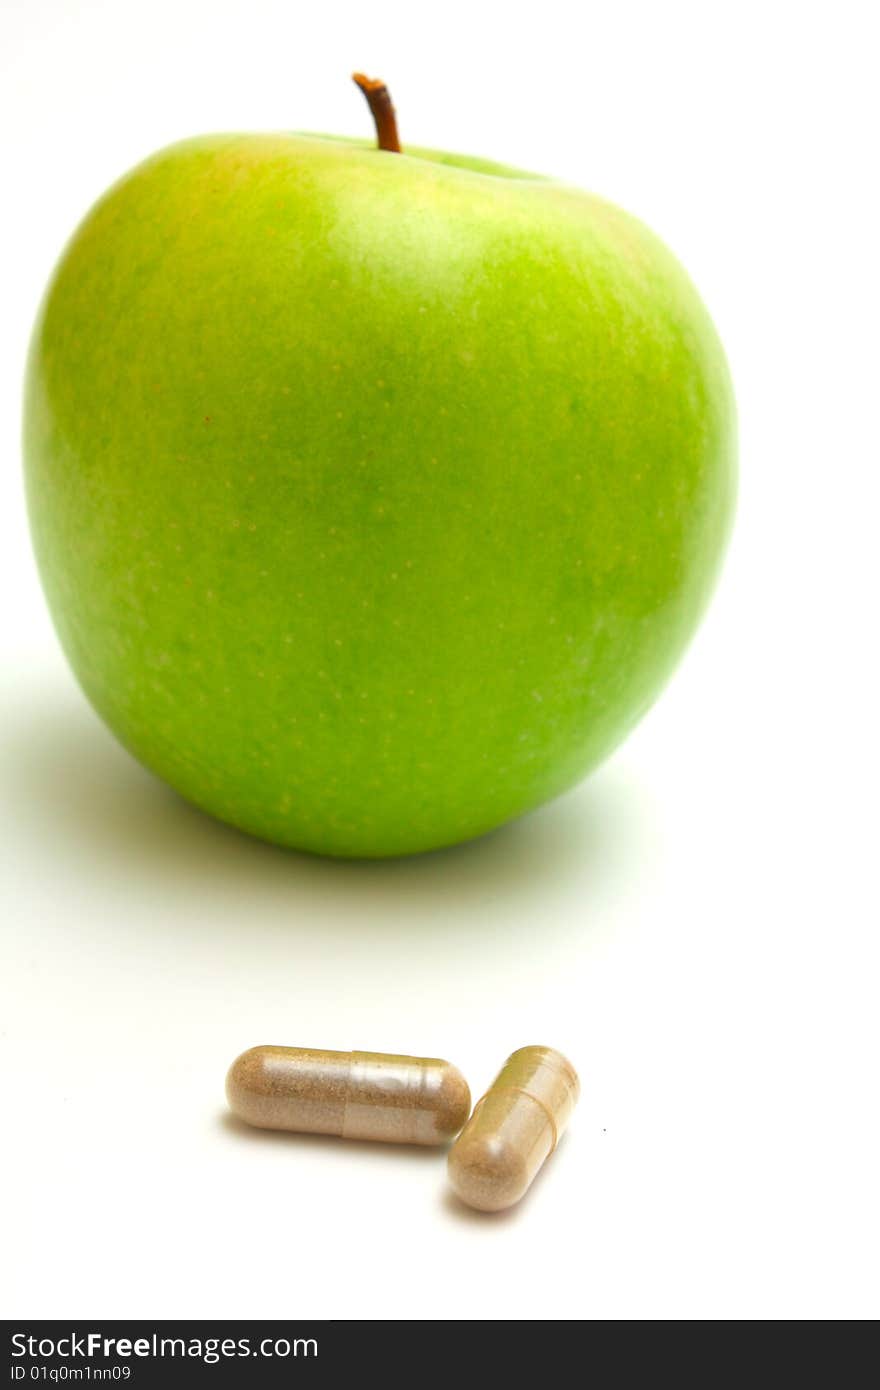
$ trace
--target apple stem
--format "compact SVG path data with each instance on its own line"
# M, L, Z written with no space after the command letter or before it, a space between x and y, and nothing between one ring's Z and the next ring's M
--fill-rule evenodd
M376 126L378 148L383 151L401 153L401 148L397 128L395 112L388 89L382 79L371 79L360 73L354 73L353 80L365 96Z

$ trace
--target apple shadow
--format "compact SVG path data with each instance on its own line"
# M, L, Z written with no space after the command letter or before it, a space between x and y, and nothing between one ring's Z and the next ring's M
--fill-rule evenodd
M531 906L550 931L548 899L574 886L589 901L608 896L642 857L651 832L646 804L623 774L612 766L551 804L480 839L461 846L409 858L378 860L332 860L271 846L220 823L189 804L144 769L115 741L71 682L28 691L20 681L14 700L4 700L0 797L7 802L5 817L33 856L33 845L45 845L46 864L69 873L82 873L143 896L159 893L176 918L205 914L215 903L224 917L240 912L243 926L256 934L301 929L317 918L342 947L369 920L370 930L399 938L442 921L445 933L478 933L484 921L497 927L509 904L513 933Z

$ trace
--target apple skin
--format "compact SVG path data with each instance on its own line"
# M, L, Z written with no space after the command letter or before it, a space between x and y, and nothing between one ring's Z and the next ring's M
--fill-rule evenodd
M330 855L380 857L435 849L482 834L569 788L614 748L659 695L709 600L732 519L735 489L735 411L726 360L707 312L679 263L646 227L611 204L571 187L478 160L420 150L398 155L327 137L280 134L199 137L159 152L117 183L89 213L63 255L38 316L29 359L25 412L26 486L37 561L61 642L87 696L125 746L184 796L220 819L275 843Z

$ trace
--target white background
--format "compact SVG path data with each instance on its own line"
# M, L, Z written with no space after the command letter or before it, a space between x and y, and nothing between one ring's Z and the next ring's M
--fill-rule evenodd
M0 303L0 563L4 598L2 736L2 1279L0 1310L19 1317L860 1318L878 1315L877 758L878 280L876 49L871 4L493 3L272 3L268 0L3 0L0 79L3 207ZM30 556L19 470L20 382L27 335L48 272L76 221L111 179L159 145L207 129L288 128L367 134L368 113L348 74L357 66L390 81L405 141L478 153L565 177L622 203L657 228L688 266L714 314L731 359L741 410L742 490L736 538L710 617L667 694L625 747L583 787L549 808L469 848L402 863L338 864L287 854L241 837L183 805L120 751L80 697L54 640ZM467 1213L446 1196L443 1155L245 1131L224 1117L223 1074L237 1052L258 1041L438 1054L458 1062L479 1094L512 1047L542 1041L568 1052L583 1074L583 1098L564 1143L520 1209L493 1219Z

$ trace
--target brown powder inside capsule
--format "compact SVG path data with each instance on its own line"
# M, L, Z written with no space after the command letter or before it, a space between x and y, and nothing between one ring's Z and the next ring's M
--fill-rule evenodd
M243 1120L258 1127L420 1145L442 1144L455 1136L465 1122L470 1106L470 1092L459 1070L441 1059L358 1052L351 1053L261 1045L240 1055L228 1073L226 1087L230 1108Z
M547 1047L532 1046L513 1052L480 1102L449 1154L448 1167L450 1182L459 1197L467 1204L482 1211L499 1211L520 1201L560 1139L578 1099L580 1088L576 1071L563 1055Z

